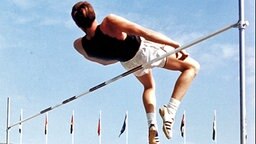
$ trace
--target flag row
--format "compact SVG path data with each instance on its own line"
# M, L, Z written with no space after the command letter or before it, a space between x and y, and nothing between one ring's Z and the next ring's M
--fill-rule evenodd
M184 110L184 113L183 113L180 125L180 130L181 138L182 136L185 140L186 138L186 115ZM214 111L213 125L212 128L212 139L213 141L217 141L217 140L216 136L217 138L216 123L216 111Z
M126 129L126 126L128 122L127 123L128 119L128 112L126 112L123 124L120 131L119 137L123 134ZM74 110L71 116L70 123L70 134L73 134L74 130ZM46 113L44 123L44 134L47 135L48 131L48 113ZM98 120L97 131L98 136L102 135L101 134L101 113L100 111L100 115ZM20 123L19 126L19 133L22 133L22 123ZM23 117L23 113L21 109L20 119L18 120L22 121Z
M181 137L186 138L186 116L185 112L184 112L181 119L180 127L180 131ZM215 141L216 141L217 134L216 127L217 126L216 121L216 111L214 111L213 125L212 128L212 140ZM128 112L126 112L125 115L124 119L123 124L120 131L119 137L124 133L127 127L128 121ZM71 116L70 125L70 134L73 134L74 130L74 110ZM48 131L48 114L47 112L45 116L44 127L44 134L47 135ZM97 133L99 137L101 134L101 111L100 113L97 126ZM19 133L22 133L22 125L20 122L19 127ZM21 109L20 120L21 122L23 118L22 117L22 111Z

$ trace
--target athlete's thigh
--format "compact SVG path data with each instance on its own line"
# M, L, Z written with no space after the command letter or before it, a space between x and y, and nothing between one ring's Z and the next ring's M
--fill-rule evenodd
M180 60L178 59L181 55L182 54L178 53L178 57L177 58L175 54L171 55L166 58L166 62L164 68L171 70L183 71L190 68L194 68L198 66L196 65L199 65L193 58L189 56L185 59L184 60Z
M153 73L152 75L152 70L149 70L148 73L147 73L143 75L138 77L139 76L135 77L141 82L144 87L149 88L154 87L155 83L154 82Z

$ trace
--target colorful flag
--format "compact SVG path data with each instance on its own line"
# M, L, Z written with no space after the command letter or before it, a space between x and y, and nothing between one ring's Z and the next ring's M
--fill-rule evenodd
M182 138L183 136L184 138L185 130L185 112L182 117L180 128Z
M97 131L99 137L101 133L101 118L99 118L98 123L98 128Z
M70 130L70 134L72 134L74 129L74 115L72 113L71 121Z
M214 142L216 139L216 112L215 110L214 115L213 126L212 139Z
M45 132L44 130L45 135L47 135L48 127L48 112L45 117Z
M126 125L127 121L126 123L127 119L127 115L126 113L124 120L123 125L120 132L119 137L120 137L125 130L126 129Z

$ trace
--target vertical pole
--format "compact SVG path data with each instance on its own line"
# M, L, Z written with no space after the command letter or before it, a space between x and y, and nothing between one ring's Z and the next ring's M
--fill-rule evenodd
M22 144L22 143L23 139L22 141L23 133L22 123L21 122L19 126L20 140L20 144ZM20 117L20 121L24 120L23 119L23 109L21 109Z
M10 116L10 99L8 96L7 101L7 117L6 130L6 144L9 144L9 130Z
M46 113L45 124L45 144L48 144L48 122L49 124L48 117L48 112Z
M246 140L247 135L246 132L246 105L245 96L246 98L245 91L245 29L246 25L244 17L244 0L239 0L239 20L240 24L239 29L239 63L240 81L240 142L241 144L245 144L247 143Z

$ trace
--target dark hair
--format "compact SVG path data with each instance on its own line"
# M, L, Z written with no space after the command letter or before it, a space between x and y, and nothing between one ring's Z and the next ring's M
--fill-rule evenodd
M71 14L73 19L74 20L78 27L85 28L90 28L92 24L96 17L95 14L94 10L91 4L86 1L81 1L79 2L78 2L73 6Z

